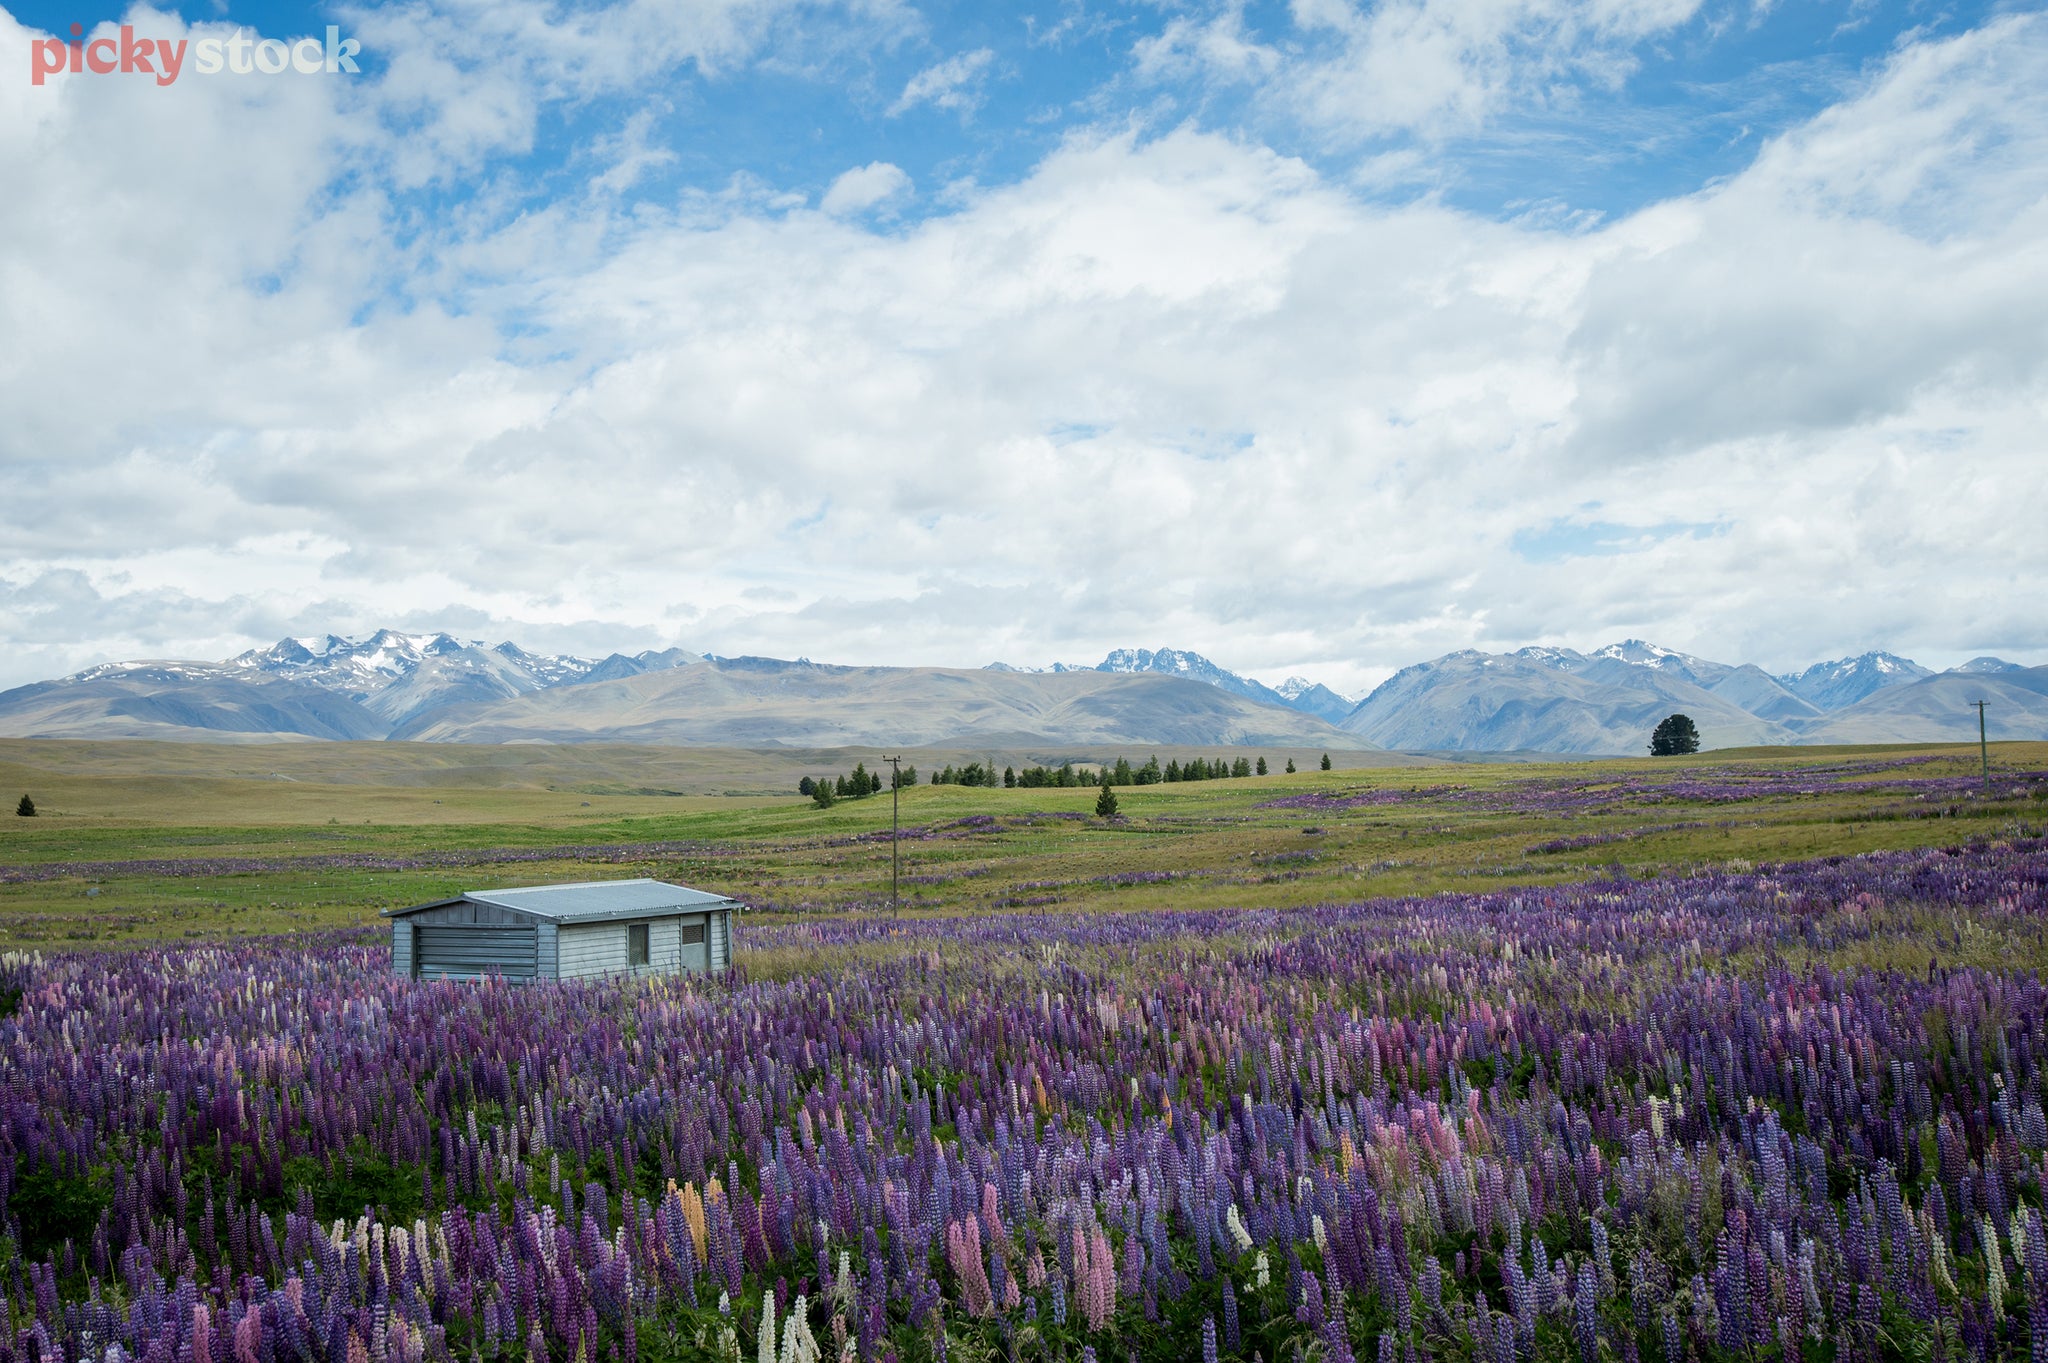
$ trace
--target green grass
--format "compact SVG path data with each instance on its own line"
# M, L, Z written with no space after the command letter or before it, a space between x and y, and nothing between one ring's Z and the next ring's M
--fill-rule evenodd
M375 923L377 910L486 886L643 875L679 880L782 910L814 913L886 906L890 895L889 796L842 802L825 811L794 795L588 794L608 770L624 785L696 771L703 781L760 782L776 762L789 772L843 770L872 753L746 755L730 751L368 744L261 747L0 741L0 776L35 795L42 817L0 819L0 872L77 863L187 863L258 857L274 864L242 874L173 875L174 865L137 865L0 886L0 946L53 948L308 930ZM903 792L906 830L992 815L996 828L900 843L905 912L1301 905L1376 896L1574 881L1619 866L1638 878L1722 865L1963 841L2042 825L2048 802L1961 798L1929 805L1892 792L1848 791L1712 805L1628 801L1590 815L1490 810L1439 799L1330 812L1259 808L1285 794L1453 786L1481 792L1555 778L1620 780L1684 768L1741 771L1923 754L1940 760L1896 773L1907 779L1974 774L1976 748L1760 749L1688 759L1365 767L1285 775L1118 790L1123 819L1060 818L1092 811L1093 789L979 790L921 785ZM337 855L451 859L455 864L398 869L322 866L315 859ZM1996 744L1993 766L2009 771L2048 768L2048 744ZM1551 839L1630 833L1631 837L1577 850L1531 852ZM492 855L574 847L628 850L507 862ZM1115 885L1107 878L1135 872L1166 873L1164 883ZM679 844L655 856L630 849L641 843Z

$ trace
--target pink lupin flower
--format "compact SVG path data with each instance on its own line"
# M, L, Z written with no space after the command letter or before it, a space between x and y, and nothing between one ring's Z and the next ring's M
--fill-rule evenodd
M947 1231L947 1258L959 1280L963 1303L973 1316L988 1316L994 1313L993 1293L982 1260L982 1245L977 1221L971 1216L965 1220L949 1224Z

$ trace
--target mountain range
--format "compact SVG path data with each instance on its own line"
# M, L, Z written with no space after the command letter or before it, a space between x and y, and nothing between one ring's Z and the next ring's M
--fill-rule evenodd
M382 629L364 638L292 637L222 662L149 661L108 664L0 693L0 736L255 741L382 738L442 742L622 742L731 746L1137 744L1613 754L1640 753L1657 721L1676 710L1692 716L1706 746L1964 740L1974 735L1973 701L1986 700L1991 737L2048 737L2048 670L1983 656L1941 674L1889 653L1872 652L1775 675L1753 665L1715 662L1630 639L1586 653L1550 646L1493 654L1468 649L1403 669L1359 701L1297 676L1271 688L1186 650L1117 649L1095 666L949 668L848 667L764 658L721 658L676 648L595 658L531 653L517 646Z
M1372 692L1338 723L1382 746L1404 750L1535 751L1595 754L1642 753L1648 733L1663 716L1680 711L1694 720L1706 748L1754 745L1958 741L1975 736L1975 700L1986 700L1988 735L2005 740L2048 738L2048 667L2029 668L1985 656L1941 674L1889 653L1872 652L1774 676L1755 666L1713 662L1633 639L1583 654L1566 648L1532 647L1503 655L1467 650L1403 669Z
M767 747L871 744L1016 746L1072 744L1235 745L1356 749L1374 745L1193 654L1128 654L1099 669L977 669L846 667L762 658L715 658L679 649L595 658L531 653L517 646L382 629L364 638L289 638L222 662L156 661L109 664L0 693L0 736L198 740L371 739L488 743L593 741Z

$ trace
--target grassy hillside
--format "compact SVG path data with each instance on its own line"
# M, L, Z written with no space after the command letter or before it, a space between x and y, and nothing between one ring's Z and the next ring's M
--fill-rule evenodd
M0 785L10 809L18 792L30 792L45 813L75 825L188 823L207 826L374 821L383 824L591 821L620 816L675 812L682 797L763 798L792 798L802 776L849 770L856 762L878 765L877 748L747 748L595 744L471 744L383 742L218 745L175 742L0 739ZM1289 761L1314 769L1324 750L1310 747L1231 748L1129 744L1068 746L891 748L923 776L947 765L1088 765L1122 756L1180 761L1264 755L1277 772ZM1444 766L1444 759L1335 748L1328 751L1337 768Z
M377 910L471 887L652 874L734 894L766 913L881 912L890 902L889 798L848 801L822 812L794 795L703 795L726 781L767 789L763 755L737 751L364 744L251 748L12 742L0 745L0 795L31 792L44 814L32 820L0 815L0 947L225 936L375 923ZM1616 869L1641 878L1690 868L2006 836L2048 819L2048 744L1995 744L1993 799L1975 792L1975 748L1781 749L1673 760L1353 767L1285 775L1120 790L1121 819L1093 820L1094 790L976 790L918 785L902 797L902 906L907 913L1028 907L1289 906L1449 888L1558 883ZM784 791L801 772L843 771L872 751L776 754ZM919 766L980 755L910 753ZM1338 762L1385 755L1332 753Z

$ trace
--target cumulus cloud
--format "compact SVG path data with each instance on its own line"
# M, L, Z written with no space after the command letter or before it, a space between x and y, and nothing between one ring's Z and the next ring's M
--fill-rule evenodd
M864 662L1050 662L1126 644L1191 646L1261 676L1299 671L1356 693L1396 666L1454 648L1645 635L1708 655L1786 665L1873 643L1950 661L1984 649L2039 654L2048 551L2023 510L2048 504L2037 433L2048 402L2042 120L2026 111L2048 85L2047 19L2017 15L1960 38L1906 45L1847 102L1767 145L1744 174L1594 229L1490 220L1433 202L1368 202L1307 164L1226 132L1079 130L1014 182L961 190L947 211L875 231L858 216L908 187L890 161L846 171L813 211L759 186L624 208L603 187L530 213L394 231L383 182L336 172L337 162L397 154L375 90L180 88L139 109L140 91L84 81L0 128L0 174L37 198L0 211L0 453L10 480L0 511L0 621L12 683L131 653L221 655L275 633L461 617L471 632L589 648L605 626L630 642ZM1715 527L1715 533L1626 536L1598 565L1516 551L1557 523ZM1614 6L1610 26L1644 26L1665 11Z
M821 199L820 207L827 215L842 216L868 211L910 190L910 178L899 166L886 162L875 162L851 169L838 176Z

